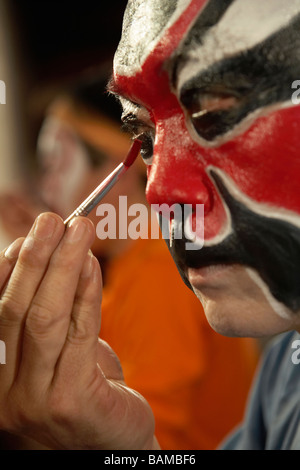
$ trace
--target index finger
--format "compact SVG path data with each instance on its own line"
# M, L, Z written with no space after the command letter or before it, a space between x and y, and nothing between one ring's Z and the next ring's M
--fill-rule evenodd
M15 266L0 302L0 331L1 339L6 343L6 356L7 360L5 368L0 369L0 375L1 385L9 387L14 379L18 369L19 353L21 348L22 332L26 315L35 293L44 275L48 265L49 259L59 242L64 232L65 227L62 220L58 215L50 213L44 213L37 218L31 230L23 243Z
M50 258L47 269L34 296L29 309L24 327L22 359L19 380L25 379L27 385L34 384L32 388L37 388L37 383L41 387L47 386L52 380L56 363L65 343L71 319L71 315L80 274L89 248L94 240L94 226L90 220L77 216L67 227L64 236Z

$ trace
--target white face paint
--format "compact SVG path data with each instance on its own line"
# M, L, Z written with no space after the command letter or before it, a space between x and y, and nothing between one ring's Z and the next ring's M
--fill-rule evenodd
M300 63L290 52L297 30L293 21L300 10L300 0L293 0L286 5L280 0L239 0L223 3L217 0L204 3L195 1L198 8L192 21L184 13L180 24L185 23L187 29L176 35L175 28L169 33L166 29L174 19L175 12L165 21L159 16L157 22L160 27L152 37L151 48L146 39L153 24L148 26L144 23L146 30L138 29L139 40L135 37L136 56L125 38L124 49L119 51L122 62L115 72L116 83L124 95L148 107L157 120L154 153L154 164L148 180L148 193L151 201L166 199L170 202L203 201L208 192L214 203L208 206L206 220L210 228L203 249L190 254L174 239L171 247L181 272L185 274L192 287L203 296L214 321L224 320L226 329L248 332L252 329L268 334L284 331L288 323L275 321L273 329L273 318L285 321L285 313L280 310L281 302L285 303L294 318L300 304L297 281L300 273L295 262L291 272L289 261L297 260L299 214L287 209L297 209L297 204L290 204L299 193L292 184L299 165L297 156L291 152L299 147L294 111L280 115L261 116L261 109L272 110L286 106L287 95L284 90L290 91L291 75L297 73L292 65ZM213 116L217 131L208 136L205 132L210 123L194 119L193 113L210 110L202 107L202 95L222 100L222 92L240 91L239 84L243 84L241 95L232 93L238 103L225 113L223 107L220 116ZM178 103L171 99L167 101L164 80L152 73L153 64L168 72L170 83L168 98L175 93ZM149 59L139 76L132 77L134 70L138 71L148 53ZM222 149L220 144L234 135L240 137ZM174 49L166 47L165 56L163 48L174 34ZM207 181L208 169L214 170L215 180ZM291 238L281 244L284 230ZM280 33L291 23L282 42ZM204 188L197 197L198 186L203 180ZM170 119L170 102L172 103L174 120ZM257 244L258 234L263 234L262 244ZM153 49L161 38L161 48ZM209 145L217 143L212 139L220 139L212 150ZM251 74L255 57L257 66ZM181 156L177 158L177 141ZM126 77L117 77L122 74L121 65ZM236 62L230 61L222 61L232 57ZM290 189L283 183L283 175ZM274 230L273 240L269 224ZM270 313L268 327L265 320ZM137 30L132 26L132 37ZM240 83L235 82L239 72ZM290 165L284 164L290 157ZM136 17L137 23L143 20Z
M128 1L128 7L132 7L133 11L133 15L127 18L125 12L123 34L114 58L114 68L120 75L129 76L133 75L138 72L151 51L152 51L164 35L167 29L171 27L182 14L193 0L181 0L171 2L168 0L157 2L157 6L152 0L134 1L135 2ZM174 3L174 8L170 15L170 9ZM124 55L128 58L124 63ZM130 49L126 48L130 43ZM127 26L130 22L130 28Z
M263 281L256 271L250 268L246 268L246 272L247 272L249 276L259 288L261 290L265 297L272 310L280 317L284 319L289 319L291 318L291 314L290 312L283 303L279 302L272 296L268 287Z
M272 219L278 219L289 223L300 229L300 219L299 215L283 208L273 207L269 204L257 203L259 202L253 200L243 193L228 175L220 169L212 166L208 167L208 172L213 171L220 176L227 189L234 199L253 212L258 215ZM272 310L280 317L284 319L291 319L291 314L289 310L283 303L276 300L271 293L267 284L262 279L260 275L254 269L246 267L246 271L251 279L258 287L264 295ZM231 214L221 194L219 193L220 198L223 200L224 207L226 208L227 219L222 231L215 237L209 240L205 240L204 245L206 247L217 245L223 241L233 233Z
M211 28L204 38L200 49L198 44L188 52L189 61L181 71L178 82L179 88L181 88L182 84L215 63L226 58L232 57L257 45L269 37L274 33L285 27L296 15L300 13L300 0L290 0L286 3L281 0L271 0L267 1L257 0L235 0L225 13L221 20L215 26Z
M228 191L235 200L241 203L252 212L258 215L272 219L276 219L287 222L300 229L300 218L298 214L283 208L278 207L274 207L270 204L255 201L242 192L234 182L225 172L218 168L210 165L207 169L208 174L212 171L218 175L219 175L225 186ZM219 193L219 195L223 202L224 207L226 208L227 222L220 234L215 237L205 241L204 246L212 246L220 243L232 233L232 225L231 216L225 201Z

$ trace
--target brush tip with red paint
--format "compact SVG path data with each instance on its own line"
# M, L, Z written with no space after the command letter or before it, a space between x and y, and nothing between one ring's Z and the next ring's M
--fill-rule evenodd
M137 157L140 151L142 143L140 140L136 139L133 143L123 163L126 167L130 167L133 164Z

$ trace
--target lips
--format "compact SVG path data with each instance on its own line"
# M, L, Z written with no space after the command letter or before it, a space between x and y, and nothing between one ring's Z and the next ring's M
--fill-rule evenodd
M199 286L216 281L223 278L223 277L227 272L232 270L232 265L224 265L220 264L218 265L212 265L205 267L197 269L193 268L187 268L187 276L191 285L198 287Z

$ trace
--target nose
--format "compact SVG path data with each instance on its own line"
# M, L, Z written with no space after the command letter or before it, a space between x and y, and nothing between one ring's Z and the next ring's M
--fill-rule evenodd
M148 180L146 193L149 204L166 204L170 205L177 204L203 204L205 213L208 213L212 207L213 201L210 181L205 171L204 161L199 150L199 146L193 142L187 132L182 129L179 131L177 122L177 132L171 122L157 125L153 157L153 162L148 173Z
M227 215L224 206L212 181L205 170L210 161L209 152L202 148L191 136L185 125L184 119L180 119L175 116L158 124L156 128L156 137L154 147L153 162L148 173L148 180L146 192L148 201L151 205L156 204L161 205L165 203L171 206L175 204L191 204L194 215L198 204L204 204L204 235L206 241L214 239L223 229L227 220Z

